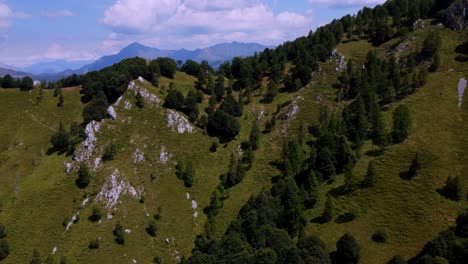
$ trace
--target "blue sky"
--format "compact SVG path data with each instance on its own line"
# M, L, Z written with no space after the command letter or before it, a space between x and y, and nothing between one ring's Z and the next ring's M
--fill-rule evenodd
M0 64L25 65L40 61L61 59L68 60L93 60L103 55L112 54L132 42L137 41L146 45L163 49L177 49L181 48L192 49L205 47L219 43L236 41L243 42L255 42L267 45L276 45L306 34L309 30L349 13L354 13L364 6L372 6L385 1L381 0L95 0L91 1L75 0L0 0Z

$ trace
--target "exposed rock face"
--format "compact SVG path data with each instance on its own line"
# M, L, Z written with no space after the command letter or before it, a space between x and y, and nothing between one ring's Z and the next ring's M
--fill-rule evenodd
M335 70L339 73L343 72L347 67L346 63L345 56L344 56L336 51L335 49L332 53L331 58L335 60L336 66Z
M110 119L115 120L117 119L117 115L115 110L113 106L109 106L109 108L107 110L107 114Z
M423 20L421 19L416 20L413 24L413 30L416 30L420 28L421 29L425 29L425 24Z
M160 163L164 164L168 164L167 163L169 160L171 156L165 149L164 145L161 149L161 151L159 157Z
M157 96L151 93L145 88L138 85L135 81L131 81L128 86L128 90L129 90L133 91L136 96L138 92L139 92L141 96L145 99L145 102L151 106L155 105L158 106L160 105L161 101ZM143 83L147 82L141 77L140 76L137 80Z
M73 169L73 167L72 163L66 162L65 161L65 165L66 169L65 167L65 172L68 173Z
M128 194L135 198L140 198L136 190L125 177L124 175L121 175L118 169L116 169L111 175L107 183L105 183L96 197L96 201L105 204L106 209L111 209L116 206L119 199L121 195L125 195Z
M93 169L94 171L98 170L101 164L101 160L103 160L99 157L95 158L94 162L93 166L94 164Z
M167 111L168 127L172 129L173 131L177 131L179 134L188 133L193 133L194 129L194 128L187 119L183 116L182 116L176 111L169 109Z
M295 118L295 117L297 114L299 109L299 105L298 104L300 100L303 100L303 97L299 95L298 94L291 104L288 109L284 114L280 116L280 119L285 120L289 120Z
M458 107L461 108L462 104L462 102L465 90L467 86L467 80L463 78L459 80L458 89Z
M79 148L75 151L73 159L78 162L83 162L88 161L91 159L93 152L95 148L95 143L97 139L95 135L99 130L101 126L101 124L100 123L93 120L86 126L85 130L86 138Z
M467 15L468 7L468 0L458 0L453 2L450 6L445 12L445 21L444 21L446 26L454 30L462 30L468 28L468 19Z
M141 163L145 161L143 150L142 152L138 147L132 155L133 159L133 160L135 164Z
M81 210L85 207L89 200L88 196L87 198L84 199L78 211L74 214L69 222L66 226L66 230L64 231L68 231L71 227L77 220Z

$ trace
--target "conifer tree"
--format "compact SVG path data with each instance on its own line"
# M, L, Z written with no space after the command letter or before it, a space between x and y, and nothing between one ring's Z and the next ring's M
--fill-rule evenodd
M332 220L333 220L335 213L335 205L333 197L330 195L328 195L327 198L325 205L325 208L322 215L322 218L324 222L328 222Z
M400 143L404 141L408 136L411 128L411 121L410 112L407 106L403 105L399 105L395 110L393 114L393 129L392 134L393 142L396 143Z
M63 107L64 103L64 98L62 92L61 94L60 92L58 101L57 106L59 107Z
M225 91L225 80L224 76L220 74L217 78L216 80L215 89L215 94L218 102L220 102L222 99L224 95Z
M261 135L260 127L257 120L254 120L250 134L249 138L249 142L251 147L254 151L258 149L260 143L260 139Z
M375 185L376 179L377 174L376 169L375 161L373 160L368 163L368 165L367 172L363 180L362 185L364 187L372 187Z
M412 162L408 171L408 178L411 179L416 177L419 176L421 168L421 164L420 160L419 155L420 154L416 153L414 158L413 158Z

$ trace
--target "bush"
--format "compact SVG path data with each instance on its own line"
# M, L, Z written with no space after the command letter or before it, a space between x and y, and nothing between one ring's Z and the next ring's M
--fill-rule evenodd
M338 262L336 263L347 263L351 264L354 263L354 264L359 262L360 256L360 247L355 238L349 233L348 233L343 236L339 240L336 245L337 251L337 256Z
M372 236L372 240L377 243L384 243L388 241L388 233L386 229L378 229Z
M136 101L136 106L139 108L144 108L145 104L145 100L140 91L138 91L135 97Z
M155 220L151 220L149 223L147 229L146 227L146 231L150 236L155 237L157 235L157 231L156 222Z
M50 141L53 145L52 149L57 151L61 151L68 148L70 141L70 135L65 129L62 123L63 122L60 122L58 131L54 134L51 137Z
M462 197L463 193L462 187L461 185L460 178L457 176L453 177L451 176L446 180L446 184L443 188L438 190L439 193L448 199L455 201L460 201Z
M215 151L216 153L218 146L219 148L219 143L217 142L213 142L210 148L210 152L214 153Z
M88 246L89 249L97 249L101 246L100 245L99 239L95 239L91 240Z
M217 111L217 112L209 116L207 126L207 130L210 135L226 140L231 140L239 134L240 130L240 125L238 121L233 117L226 113L222 111Z
M5 226L2 224L0 224L0 239L6 237L7 233L6 234Z
M116 154L117 150L116 144L112 143L106 147L104 153L103 157L102 158L103 161L108 161L113 160Z
M10 250L8 242L4 239L0 239L0 260L2 260L6 258L9 254Z
M99 221L102 217L102 213L100 209L101 208L95 207L92 208L92 213L89 217L88 219L93 222L95 222Z
M164 106L165 107L171 109L179 110L183 110L184 104L185 99L181 92L178 91L174 89L170 89L165 99Z
M115 229L113 231L114 237L115 235L115 240L117 244L121 245L125 244L125 232L122 225L119 222L117 225L116 223Z
M181 161L179 161L176 166L176 175L179 179L184 181L184 185L189 188L190 187L192 187L193 183L193 179L195 176L195 170L191 161L187 162L187 164Z
M85 163L81 163L78 172L78 178L76 181L77 186L82 189L86 188L89 184L91 176L89 170L88 166Z
M401 105L396 108L396 109L393 114L393 127L392 136L394 143L400 143L404 141L408 136L411 128L411 121L410 112L407 106Z
M464 238L468 238L468 212L465 212L457 217L456 222L456 234L460 237Z

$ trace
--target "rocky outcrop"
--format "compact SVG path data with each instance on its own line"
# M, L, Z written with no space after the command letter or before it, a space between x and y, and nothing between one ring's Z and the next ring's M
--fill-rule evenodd
M132 155L133 160L135 164L143 163L145 160L144 154L143 151L141 151L138 147Z
M421 19L416 20L413 24L413 30L421 29L425 29L425 24L423 20Z
M100 203L104 204L107 209L111 209L116 206L121 195L125 195L128 194L136 199L140 198L136 190L125 177L125 176L120 173L118 169L115 169L108 181L105 183L96 197L96 201Z
M110 119L115 120L117 119L117 115L115 110L113 106L109 106L109 108L107 110L107 114Z
M133 91L136 96L139 92L141 96L145 99L145 103L149 104L151 106L155 105L158 106L160 105L161 101L157 96L151 93L145 88L137 84L135 81L131 81L128 86L128 90L129 90ZM141 77L139 77L138 80L139 82L143 83L147 82Z
M85 131L86 138L77 150L75 151L73 159L78 162L82 162L89 161L91 158L93 154L95 147L95 143L97 139L96 134L99 130L101 126L102 125L98 122L94 120L87 124Z
M467 28L468 28L468 19L467 15L468 9L468 0L455 0L445 12L444 18L444 22L446 26L454 30L463 30Z
M161 164L167 164L169 160L171 157L171 155L166 151L164 145L161 149L160 153L159 158Z
M186 117L182 116L176 111L169 109L168 108L167 113L168 127L172 129L173 131L177 131L179 134L188 133L193 133L194 129L194 128L190 123Z
M336 51L335 49L332 53L331 58L331 59L335 61L335 68L336 72L340 73L346 70L347 66L345 58L346 57Z
M464 94L465 90L467 86L467 80L463 78L459 80L458 89L458 107L461 108Z

